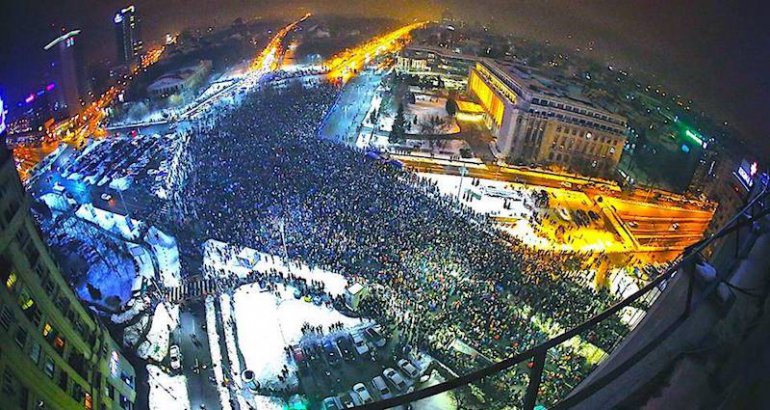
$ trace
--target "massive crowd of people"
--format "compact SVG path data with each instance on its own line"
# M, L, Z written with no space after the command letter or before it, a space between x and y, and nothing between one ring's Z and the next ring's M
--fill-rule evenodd
M187 141L169 213L173 226L168 226L184 246L197 246L211 238L303 260L309 264L345 274L350 281L365 283L374 291L364 305L366 314L378 320L405 343L424 348L462 373L479 367L480 359L494 361L547 340L553 330L575 326L615 301L608 293L597 293L573 280L595 260L590 254L533 250L494 229L488 221L453 198L442 196L431 182L368 157L358 150L317 136L317 130L339 91L334 85L321 84L308 89L292 85L285 88L269 88L245 97L241 105L227 115L199 120ZM554 378L542 386L554 398L564 393L565 386L574 385L591 366L573 351L555 354L545 372ZM605 350L628 330L618 321L608 321L583 338ZM514 371L505 382L490 383L503 400L512 400L519 394L511 390L521 375ZM481 353L473 360L450 346L458 339Z

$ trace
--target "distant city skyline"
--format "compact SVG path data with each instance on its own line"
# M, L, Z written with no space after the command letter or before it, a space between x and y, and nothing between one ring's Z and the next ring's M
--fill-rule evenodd
M116 52L108 37L113 37L111 23L116 11L134 3L142 17L145 43L162 42L164 34L192 25L223 25L238 17L249 18L272 13L293 16L305 10L386 16L405 19L417 17L438 19L447 8L457 17L473 22L486 22L503 31L570 48L593 48L591 55L655 75L663 86L692 99L714 119L739 129L745 138L761 145L762 149L770 152L770 146L762 141L762 136L770 133L770 122L764 113L764 105L770 101L770 88L764 79L762 61L768 59L770 36L762 31L763 20L749 2L724 4L713 0L703 1L696 5L683 1L665 2L626 2L598 1L580 4L561 0L546 2L485 0L469 8L454 0L423 2L400 0L398 7L385 7L373 1L362 1L353 5L337 2L290 1L254 4L235 1L214 2L207 0L154 2L150 1L91 3L83 0L62 4L49 0L10 4L9 21L25 23L5 25L3 38L9 40L0 53L0 90L9 102L17 101L30 90L40 86L44 62L41 47L62 28L83 30L82 37L90 60L115 58Z

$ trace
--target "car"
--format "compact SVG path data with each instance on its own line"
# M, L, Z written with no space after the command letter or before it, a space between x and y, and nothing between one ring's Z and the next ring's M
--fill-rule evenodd
M369 348L365 341L364 337L360 333L351 334L352 336L354 347L356 351L359 355L363 355L369 352Z
M53 187L53 191L57 193L61 194L65 191L65 187L64 186L57 182L56 182Z
M677 223L673 223L670 228L670 231L677 231L679 228L679 224Z
M636 228L638 227L638 223L635 221L630 221L629 223L628 221L628 226L632 228Z
M573 187L573 184L570 182L566 181L562 181L560 184L560 186L564 188L568 188L568 189Z
M346 392L337 397L339 398L338 399L342 405L342 408L352 408L356 406L356 405L350 393L351 392Z
M364 332L364 334L376 347L381 348L386 345L386 341L384 337L373 327L368 327Z
M339 350L343 358L348 361L355 360L354 347L350 340L345 336L341 336L336 339L336 343Z
M337 397L326 397L322 402L322 410L341 410L343 409L342 405L340 401Z
M408 387L405 380L401 374L397 371L391 368L387 368L383 373L383 376L393 384L399 391L404 392Z
M111 195L107 193L102 193L104 194L101 194L100 198L105 201L108 201L112 199L112 197Z
M330 340L325 340L323 343L323 347L325 355L329 364L334 365L339 364L339 359L341 355L337 346Z
M394 397L382 376L377 376L372 379L372 384L377 391L380 395L382 399L386 399Z
M169 352L170 361L170 365L173 370L177 370L181 369L181 356L180 349L178 345L171 345Z
M361 400L362 404L369 404L374 402L374 401L371 395L368 391L366 387L363 383L359 383L353 386L353 391L358 395Z
M413 379L419 377L420 372L412 363L405 359L402 359L397 362L398 367L408 376Z

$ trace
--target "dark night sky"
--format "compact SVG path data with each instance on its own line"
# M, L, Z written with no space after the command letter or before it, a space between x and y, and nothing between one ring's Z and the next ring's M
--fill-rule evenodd
M767 109L770 104L770 10L759 2L712 0L604 0L590 1L568 0L444 0L422 1L398 0L329 0L323 1L264 0L136 0L142 18L145 42L159 41L162 34L192 25L224 25L240 15L245 18L272 13L296 16L305 8L317 12L344 12L352 14L387 15L398 18L439 17L446 7L470 21L487 21L494 15L494 26L504 31L569 47L582 47L592 41L597 57L656 75L662 84L686 97L691 97L715 119L729 122L741 130L746 138L754 141L770 152L770 116ZM129 3L116 0L29 0L23 1L3 0L0 12L0 92L12 102L38 86L45 60L41 47L54 37L57 27L80 28L89 54L111 57L115 54L111 17L115 11Z

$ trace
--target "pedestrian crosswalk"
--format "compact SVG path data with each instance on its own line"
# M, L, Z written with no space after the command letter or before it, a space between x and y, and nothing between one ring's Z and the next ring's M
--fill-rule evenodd
M218 294L218 292L236 288L237 286L250 281L234 278L210 278L206 279L198 279L184 282L182 286L174 287L165 289L164 294L167 301L175 303L198 298L204 297L209 295Z
M166 290L166 295L169 302L180 302L186 300L207 296L207 295L216 293L218 286L216 279L203 279L200 280L185 282L182 286L170 288Z

